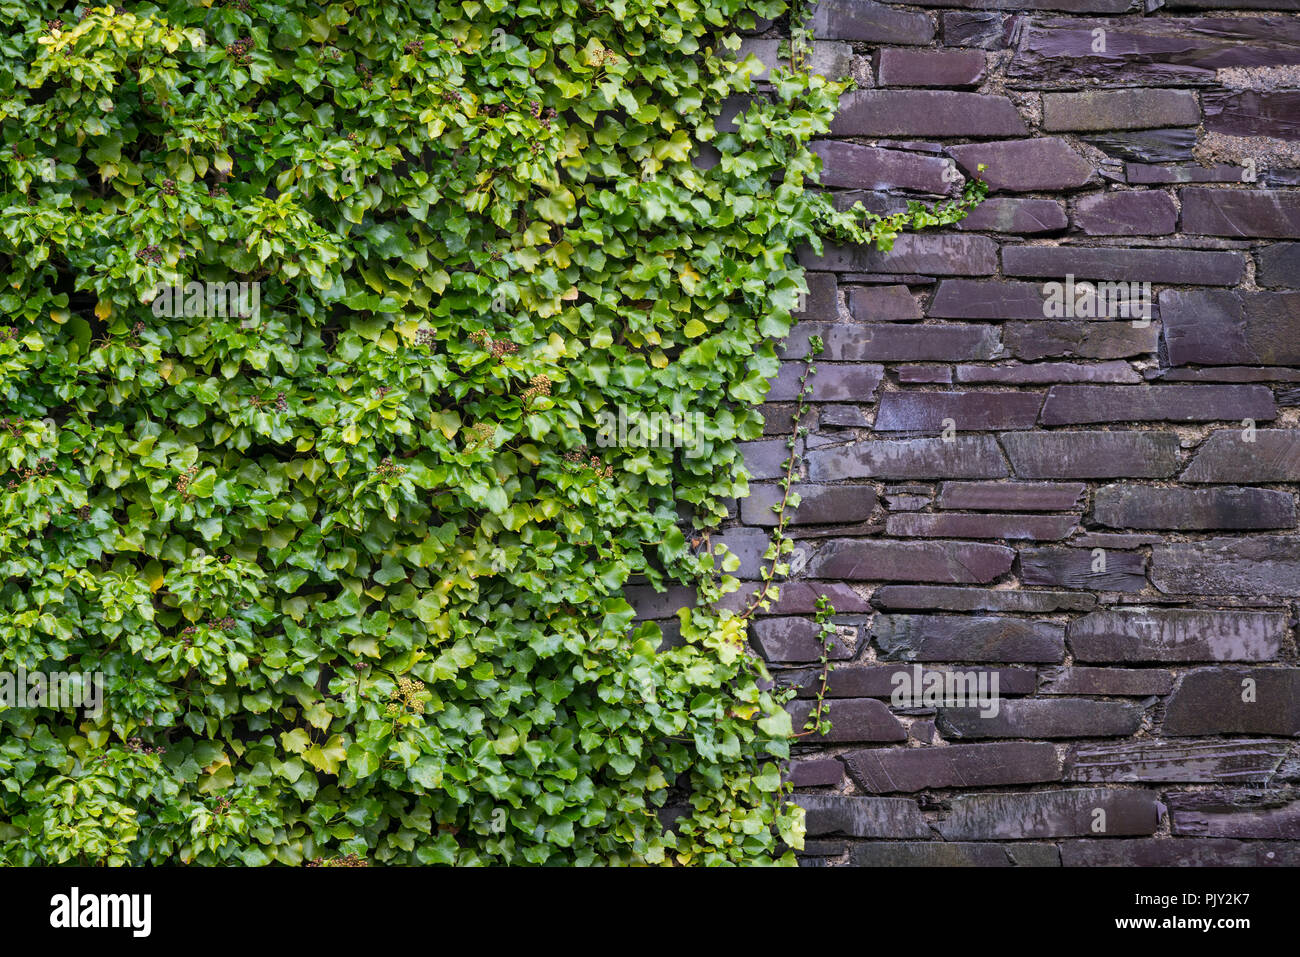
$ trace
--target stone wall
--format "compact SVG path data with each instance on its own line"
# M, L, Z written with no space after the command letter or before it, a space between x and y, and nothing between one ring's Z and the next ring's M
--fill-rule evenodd
M833 732L801 744L790 771L809 814L808 864L1152 865L1300 864L1300 672L1295 633L1300 561L1294 494L1300 474L1300 17L1294 0L952 0L894 3L821 0L814 17L817 69L858 79L819 152L836 198L883 212L955 192L982 162L991 196L960 228L901 237L890 253L840 247L805 256L811 292L766 408L769 437L747 449L755 488L723 535L753 578L768 534L801 358L813 333L824 340L801 457L793 583L752 632L782 682L798 686L797 720L807 715L820 677L813 601L827 593L840 627L828 689ZM932 683L948 672L998 685L997 698L894 701L899 672ZM682 596L637 595L645 615L667 615ZM746 47L770 57L779 23Z

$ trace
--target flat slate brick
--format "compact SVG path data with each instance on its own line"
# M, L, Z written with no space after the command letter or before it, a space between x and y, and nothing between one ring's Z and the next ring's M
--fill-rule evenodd
M981 543L926 541L878 541L854 539L832 539L823 543L804 571L808 576L861 581L892 581L958 583L986 583L1009 571L1015 552L1004 546Z
M951 420L959 432L1031 428L1037 420L1042 401L1041 394L1022 392L889 392L881 395L875 428L879 432L902 431L920 431L939 432L947 427L945 420Z
M894 842L874 841L854 844L849 853L851 865L862 867L1055 867L1060 865L1060 855L1055 844L1020 842L1009 844L939 841L919 842Z
M872 623L870 633L884 659L927 662L960 661L1026 662L1058 662L1063 660L1065 626L1058 623L1015 618L954 615L878 615Z
M1177 226L1177 209L1173 201L1166 193L1155 191L1126 191L1087 195L1081 198L1075 206L1074 223L1086 234L1132 236L1173 234Z
M1028 130L1011 100L1003 96L947 91L898 90L894 91L865 90L850 92L841 97L840 108L831 126L832 136L1026 136Z
M985 56L979 50L920 50L893 48L884 48L879 51L877 61L877 82L881 86L926 87L956 87L978 85L985 75Z
M1042 128L1047 131L1100 131L1198 125L1201 119L1200 106L1195 93L1183 90L1130 88L1119 90L1092 90L1080 92L1045 93L1043 97L1043 113Z
M963 795L952 800L947 818L937 826L946 840L1051 838L1095 835L1100 822L1105 821L1103 834L1117 837L1154 834L1160 824L1161 807L1153 793L1133 790L1069 789L1026 793ZM1104 819L1098 816L1097 811L1104 811Z
M1170 364L1232 365L1238 363L1280 365L1300 363L1300 292L1240 292L1229 290L1165 290L1160 293L1159 301Z
M831 481L850 478L919 479L965 478L998 478L1007 475L1007 468L996 440L991 436L956 436L952 441L936 438L893 440L875 439L809 452L806 457L810 478L814 481Z
M863 797L833 794L800 794L794 799L806 812L806 833L810 836L842 834L852 837L889 838L924 838L932 836L915 800L902 798Z
M1272 529L1293 527L1296 521L1294 496L1290 492L1253 488L1227 487L1207 489L1169 488L1119 484L1100 487L1094 495L1093 518L1098 524L1115 528L1197 530L1220 529Z
M1019 556L1022 580L1025 584L1105 591L1138 592L1146 588L1145 559L1140 553L1105 549L1105 569L1094 571L1095 560L1092 549L1067 547L1023 548Z
M1238 137L1267 137L1286 140L1300 139L1300 91L1267 91L1251 90L1231 91L1214 89L1205 91L1202 96L1206 130Z
M1015 234L1025 236L1063 231L1069 224L1063 203L1048 199L1003 197L993 196L986 199L965 218L954 225L960 231L984 231Z
M801 500L799 505L786 513L793 525L848 523L869 520L877 501L877 492L867 486L823 485L799 483L794 488ZM778 519L771 507L780 504L784 493L778 484L751 485L751 494L741 501L741 519L745 524L774 526Z
M1276 243L1256 251L1256 281L1260 286L1296 288L1300 285L1300 243Z
M825 351L819 361L947 361L985 359L994 356L999 349L997 328L990 326L951 324L906 325L885 323L801 323L793 329L782 354L787 358L801 358L807 356L809 339L813 335L821 335Z
M1184 482L1300 482L1300 430L1256 430L1248 434L1254 439L1247 442L1245 430L1229 429L1212 432L1201 445L1179 479Z
M1008 17L993 13L960 11L941 13L943 43L950 47L960 46L996 50L1005 49L1009 42Z
M849 311L853 318L861 322L901 321L921 319L922 315L919 305L906 286L900 285L883 286L855 286L850 288L848 297Z
M888 275L919 274L938 276L989 275L997 271L997 242L987 237L970 234L903 233L897 237L891 249L883 251L869 245L849 247L827 243L820 258L807 249L800 251L799 260L805 267L842 272L856 272Z
M1061 762L1053 745L1046 743L1020 743L1016 742L933 747L855 750L844 755L850 777L866 793L914 792L932 788L964 788L996 785L1027 784L1060 780Z
M1234 866L1247 867L1300 865L1300 843L1198 838L1149 838L1113 840L1067 840L1059 844L1063 867L1171 867Z
M1236 285L1244 276L1245 264L1243 254L1236 251L1175 249L1138 249L1122 247L1036 246L1007 246L1002 249L1003 270L1009 276L1040 277L1062 280L1069 274L1077 279L1200 285Z
M1003 590L926 585L885 585L874 592L871 602L881 608L898 609L969 611L1026 612L1040 613L1068 610L1087 611L1096 605L1096 599L1091 595L1057 591L1038 591L1020 588Z
M779 663L793 663L818 661L824 652L819 625L809 617L761 617L752 624L752 640L767 661ZM852 657L853 651L852 647L837 637L832 639L829 656L833 660L842 660Z
M1193 671L1186 675L1168 703L1162 731L1168 735L1202 735L1217 734L1300 735L1300 668L1275 668L1231 669L1207 668ZM1255 700L1242 700L1252 694ZM1253 682L1253 691L1246 682Z
M1168 162L1185 162L1193 160L1197 139L1195 130L1174 128L1101 133L1084 137L1085 141L1111 156L1141 164L1150 164Z
M952 164L943 159L896 150L865 146L841 141L822 140L812 143L812 149L822 158L821 184L827 187L881 190L895 188L943 195L951 190L952 182L943 177Z
M1072 695L1136 696L1141 697L1167 694L1173 687L1173 672L1161 669L1128 669L1108 667L1067 667L1055 671L1043 673L1039 693L1043 695Z
M1141 378L1128 363L1116 360L1087 364L1054 362L1026 363L1013 363L994 366L959 365L956 370L957 381L963 383L978 383L1024 385L1078 382L1099 382L1124 384L1141 382Z
M1104 782L1220 783L1254 783L1269 780L1287 753L1289 745L1284 741L1262 739L1191 741L1156 740L1110 745L1081 744L1073 747L1066 760L1066 779L1073 781Z
M1026 511L1064 511L1076 507L1085 487L1083 483L1007 482L944 482L941 488L937 506L946 509L972 509Z
M1168 594L1289 596L1300 597L1300 538L1288 536L1254 536L1245 538L1222 537L1193 542L1179 542L1154 547L1152 551L1151 581L1159 590Z
M1093 164L1071 149L1066 141L1057 137L1037 138L950 146L946 150L970 176L977 175L987 183L992 191L1029 192L1066 190L1081 187L1093 181L1095 171ZM981 172L977 169L981 163L987 167Z
M922 513L897 514L888 516L886 523L886 534L899 537L931 537L1055 541L1065 538L1077 527L1079 515L1033 515L949 512L940 514Z
M1011 319L1035 320L1045 318L1045 296L1042 283L992 280L946 279L940 281L927 313L930 317L945 318L1004 320Z
M1231 838L1300 840L1300 791L1293 789L1274 790L1223 790L1211 792L1181 793L1170 794L1168 802L1172 833L1179 836Z
M874 364L825 362L818 365L817 372L808 382L811 386L811 400L818 402L868 402L872 400L884 375L884 366ZM801 380L805 367L802 362L786 362L781 364L778 374L770 382L766 401L773 402L796 400L801 393Z
M1225 16L1203 17L1138 16L1103 22L1110 55L1099 56L1094 49L1098 19L1032 18L1025 22L1006 75L1017 86L1078 86L1085 83L1109 86L1142 84L1159 85L1214 84L1218 68L1286 65L1300 62L1300 29L1292 16L1252 17ZM1254 0L1208 0L1236 10L1250 6ZM1191 0L1181 0L1172 6L1191 7Z
M1126 737L1133 734L1141 725L1143 710L1140 704L1132 702L1102 701L1083 698L1058 698L1036 699L1025 698L1002 701L998 713L992 717L983 715L979 708L941 708L937 722L940 732L946 737L974 739L1007 738L1061 739L1091 737Z
M1111 432L1020 432L1001 435L1001 440L1017 477L1033 479L1155 478L1169 477L1177 470L1180 460L1180 439L1172 432L1139 431Z
M907 734L901 723L891 712L888 706L881 701L869 698L841 698L824 702L824 715L833 725L827 735L814 734L803 740L809 743L840 743L895 742L907 740ZM787 704L795 729L802 729L815 709L816 701L800 698Z
M933 20L924 13L900 10L871 0L818 0L812 21L812 33L817 38L850 40L873 43L926 44L933 38L935 30Z
M1182 229L1186 232L1213 236L1284 238L1300 237L1300 193L1281 190L1249 189L1230 190L1199 188L1180 189L1182 212Z
M1006 351L1017 358L1030 360L1051 357L1109 359L1154 354L1158 347L1160 328L1155 322L1145 326L1136 326L1131 322L1083 322L1075 320L1067 322L1008 323L1002 328Z
M1204 421L1252 419L1269 420L1277 416L1272 390L1260 385L1149 385L1127 386L1095 385L1057 385L1050 389L1043 407L1041 422L1046 425L1144 421Z
M1069 645L1076 660L1130 662L1266 661L1276 659L1289 630L1287 614L1241 610L1169 609L1137 607L1092 612L1068 625Z
M904 662L839 663L829 674L826 692L827 698L849 698L864 697L890 699L905 680L914 681L916 665ZM963 676L973 675L976 683L984 681L988 688L996 680L999 694L1009 696L1033 694L1037 685L1037 673L1033 668L949 666L942 664L924 664L919 681L946 682L949 671L960 671ZM821 686L822 670L810 669L799 673L793 682L800 698L814 698Z
M838 786L844 780L845 768L842 762L834 758L819 758L807 760L793 761L786 770L786 778L796 787Z

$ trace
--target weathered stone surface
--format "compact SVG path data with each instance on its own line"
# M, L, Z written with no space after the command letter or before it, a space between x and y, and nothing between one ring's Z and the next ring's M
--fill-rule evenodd
M871 364L826 362L818 366L817 374L811 378L811 400L819 402L867 402L872 400L884 374L883 366ZM804 364L800 362L786 362L781 364L778 375L771 380L766 399L770 402L796 400L802 392L800 380L804 372Z
M927 87L956 87L977 85L985 76L985 55L977 50L916 50L893 48L885 48L879 51L877 58L877 83L882 86Z
M1045 695L1068 695L1145 696L1165 694L1172 690L1173 676L1171 672L1159 669L1128 669L1104 667L1066 667L1056 671L1043 673L1039 693Z
M1087 589L1097 591L1115 591L1130 592L1141 591L1146 585L1144 557L1140 553L1104 550L1105 568L1099 568L1098 556L1094 556L1092 549L1065 547L1049 547L1033 549L1022 549L1020 553L1021 576L1024 584Z
M1019 392L889 392L881 395L875 427L878 432L901 431L923 431L938 432L949 426L944 421L951 420L958 432L1030 428L1036 422L1042 402L1040 394Z
M796 787L838 786L843 780L845 772L844 765L836 758L822 758L818 759L792 761L786 772L787 779Z
M915 325L852 323L828 324L803 323L793 329L782 355L789 358L801 358L807 356L809 337L816 334L822 337L825 350L819 361L941 361L987 359L996 354L999 347L996 327L953 324Z
M843 756L850 776L863 791L869 793L914 792L930 788L969 787L1034 783L1060 780L1061 764L1054 747L1047 743L994 743L986 744L852 751Z
M871 635L884 659L927 662L946 661L1055 662L1063 661L1065 627L1057 623L1025 619L954 615L878 615L871 624Z
M1293 17L1206 17L1192 18L1150 17L1104 22L1109 55L1099 56L1094 48L1097 19L1032 19L1025 24L1007 74L1017 85L1050 86L1099 83L1107 86L1145 84L1159 85L1212 84L1220 67L1285 65L1300 62L1300 31Z
M959 611L1049 612L1064 610L1088 610L1095 606L1096 600L1093 596L1068 592L1048 591L1034 591L1025 589L997 590L926 585L886 585L877 590L872 597L872 603L879 607L893 609L937 609Z
M882 251L872 246L847 247L826 243L823 256L817 257L808 249L802 249L798 257L805 267L826 270L886 274L919 274L943 276L989 275L997 270L997 243L990 238L971 234L904 233L898 236L890 250Z
M831 481L848 478L922 479L953 478L997 478L1007 475L1007 469L996 440L991 436L958 436L951 441L935 438L899 440L871 440L809 452L806 458L810 477L813 481Z
M934 297L927 311L928 316L941 318L982 319L1018 319L1033 320L1045 318L1045 295L1042 282L1011 282L991 280L946 279L940 282Z
M1176 249L1137 249L1120 247L1035 246L1007 246L1002 249L1003 270L1009 276L1040 277L1062 280L1069 274L1078 279L1128 281L1199 285L1235 285L1243 277L1245 265L1242 253L1234 251Z
M929 365L909 365L897 370L898 380L900 384L920 383L925 384L952 384L952 370L949 366Z
M1133 7L1132 0L916 0L915 5L925 7L966 7L975 9L1020 11L1035 10L1098 13L1122 13L1130 11ZM902 0L890 0L890 2L902 2Z
M818 0L812 22L812 32L815 37L876 43L923 44L929 43L934 34L934 24L929 16L921 12L900 10L871 0Z
M971 12L946 12L941 15L943 43L948 46L966 46L992 50L1004 49L1008 44L1008 18L995 13Z
M768 609L756 612L760 616L811 616L817 609L818 599L825 594L839 614L853 614L871 611L872 606L857 594L850 585L838 582L814 581L799 580L780 583L779 596ZM759 586L756 581L743 582L738 590L722 597L717 605L736 611L743 609Z
M919 305L905 285L884 286L855 286L850 289L848 298L849 310L853 318L862 322L900 321L921 319L922 315Z
M1170 801L1173 833L1197 836L1300 839L1300 793L1293 789L1278 791L1226 791L1173 794Z
M1168 609L1136 607L1093 612L1070 623L1068 628L1069 644L1076 661L1264 661L1276 659L1288 633L1287 614L1241 610Z
M856 837L891 838L925 838L931 835L915 800L902 798L862 797L831 794L799 794L795 800L806 812L806 833L811 836L838 834Z
M1294 866L1300 863L1300 844L1282 842L1244 841L1196 838L1154 838L1127 840L1080 840L1064 841L1059 844L1063 865L1067 867L1171 867L1228 866L1256 867L1263 866Z
M743 580L759 580L764 563L763 557L771 534L764 529L741 527L734 527L726 530L723 534L715 536L712 540L713 545L723 544L735 554L741 563L734 575ZM801 551L797 548L790 560L800 559Z
M1022 842L1008 844L936 841L910 843L874 841L854 844L849 853L850 864L860 867L1001 867L1009 866L1030 867L1055 867L1060 865L1059 852L1054 844Z
M1035 432L1009 433L1000 437L1017 477L1034 479L1097 478L1160 478L1172 475L1180 462L1180 442L1176 433L1144 431L1110 432Z
M1007 323L1003 328L1003 336L1006 350L1015 357L1029 360L1052 357L1111 359L1155 353L1161 329L1157 323L1139 327L1130 322L1091 322L1074 320L1066 322Z
M990 142L947 147L947 151L968 175L975 175L981 163L987 167L977 174L995 191L1029 192L1078 188L1090 182L1094 174L1094 165L1071 149L1066 141L1057 137Z
M999 695L1012 696L1032 694L1037 687L1037 673L1033 668L949 666L938 664L915 665L904 663L874 663L866 664L849 663L838 665L829 672L826 696L833 698L891 698L905 679L910 681L915 677L914 668L921 667L921 681L947 681L948 672L960 670L963 675L973 675L977 686L982 680L988 688L996 680ZM800 672L792 683L798 690L799 697L814 698L821 686L822 670L818 668Z
M864 428L869 427L869 422L863 407L858 405L827 405L820 410L818 420L820 425L823 429L834 428Z
M1256 266L1256 281L1260 286L1297 288L1300 284L1300 243L1275 243L1255 252Z
M751 627L751 639L766 660L778 663L793 663L818 661L824 652L819 626L811 618L795 617L758 618ZM829 657L834 660L842 660L852 657L853 647L836 636L831 642Z
M986 583L1009 571L1015 553L1008 547L993 544L927 541L881 541L846 539L833 539L825 542L809 562L806 572L810 577L823 577L862 581L893 581L959 583Z
M1087 235L1166 235L1174 232L1177 225L1177 210L1173 201L1166 193L1151 191L1124 191L1089 195L1081 198L1075 206L1074 222Z
M850 92L841 97L840 108L831 126L832 136L1024 136L1029 132L1011 100L1003 96L960 92L904 90L890 91L865 90Z
M1072 748L1066 762L1066 780L1104 782L1240 783L1262 782L1270 778L1286 754L1288 746L1285 741L1250 740L1173 741L1147 741L1114 745L1077 745Z
M1300 668L1269 668L1235 669L1205 668L1186 674L1168 704L1162 729L1166 735L1240 734L1300 735Z
M938 194L949 193L952 183L943 177L951 164L943 159L890 149L885 149L832 140L822 140L812 144L813 150L821 157L823 165L821 180L823 186L861 188L877 190L895 188Z
M906 740L907 734L901 723L884 702L871 698L842 698L824 702L824 715L833 726L827 735L813 734L804 739L812 743L831 743L895 742ZM803 728L816 707L816 701L808 699L797 699L787 704L795 729Z
M1228 190L1201 188L1187 188L1179 191L1182 208L1182 227L1185 232L1219 236L1244 237L1288 238L1300 236L1300 192L1258 189Z
M1130 185L1141 185L1150 186L1197 183L1230 183L1235 184L1243 182L1246 171L1243 167L1227 164L1215 164L1205 168L1197 164L1167 165L1153 165L1125 163L1123 180Z
M1062 382L1100 382L1121 384L1141 382L1141 378L1128 363L1119 360L1087 364L1065 363L1013 363L995 366L959 365L956 371L958 381L963 383L1028 384L1048 384Z
M1241 790L1171 794L1168 801L1172 833L1181 836L1201 837L1300 840L1300 791L1293 789L1247 791Z
M1019 539L1055 541L1065 538L1077 527L1079 515L1033 515L949 512L940 514L920 513L889 515L886 524L886 534L900 537L940 537L986 539Z
M1206 438L1180 477L1183 482L1300 482L1300 430L1257 430L1249 433L1244 430L1230 429L1216 431Z
M1153 163L1187 161L1192 160L1196 139L1196 131L1191 129L1155 129L1099 134L1085 137L1086 141L1112 156L1138 163Z
M1195 93L1183 90L1130 88L1118 90L1095 90L1043 94L1043 129L1047 131L1103 131L1199 125L1200 121L1200 107Z
M781 463L790 455L786 439L772 439L741 443L740 447L750 478L758 480L784 477L785 469Z
M1083 483L1001 482L945 482L942 486L938 502L940 509L1002 509L1020 511L1064 511L1075 507L1084 489Z
M1241 137L1267 137L1290 140L1300 139L1300 91L1264 91L1252 90L1230 91L1214 89L1205 91L1202 96L1206 130Z
M937 827L946 840L1049 838L1100 834L1118 836L1154 834L1159 825L1160 807L1155 795L1146 791L1094 789L1070 789L1019 794L982 794L956 797L951 803L949 814Z
M786 511L793 525L856 522L869 519L875 507L877 499L876 491L867 486L823 485L800 483L792 489L801 497L800 505ZM748 525L776 525L777 517L771 508L781 503L784 493L778 485L753 485L750 496L741 501L741 519Z
M809 291L802 304L803 308L795 312L795 317L801 321L834 321L838 319L838 296L836 276L832 273L805 272L805 278Z
M1179 365L1191 363L1213 365L1256 363L1279 365L1300 362L1300 292L1240 292L1229 290L1163 290L1158 297L1170 364Z
M1189 385L1120 386L1100 385L1057 385L1050 389L1043 407L1041 420L1044 425L1145 421L1203 421L1252 419L1265 421L1275 417L1276 409L1272 393L1267 387L1256 385Z
M1161 591L1169 594L1300 596L1300 538L1285 536L1255 536L1247 538L1216 538L1195 542L1178 542L1153 548L1151 581Z
M1002 701L996 716L985 716L977 707L940 709L937 723L941 733L947 737L977 739L984 738L1025 738L1058 739L1081 737L1121 737L1131 735L1140 727L1143 712L1140 704L1132 702L1104 701L1079 698L1057 698L1039 699L1025 698Z
M1046 199L1003 197L994 196L987 199L974 209L967 217L956 224L955 228L964 231L985 231L1026 235L1049 233L1064 230L1069 224L1062 202Z
M1265 489L1229 487L1205 489L1165 488L1128 485L1110 485L1098 489L1094 497L1093 519L1099 524L1115 528L1199 530L1204 529L1269 529L1293 527L1296 519L1294 498L1291 493Z
M684 586L671 586L661 593L649 585L635 585L624 588L624 596L636 612L638 619L664 619L674 617L678 609L694 607L697 603L695 589Z

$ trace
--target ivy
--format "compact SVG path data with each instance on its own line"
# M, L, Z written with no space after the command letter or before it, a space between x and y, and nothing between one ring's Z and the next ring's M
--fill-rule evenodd
M762 665L747 650L746 619L716 605L737 586L734 558L699 545L749 486L737 443L761 435L760 403L805 282L793 252L826 236L887 247L899 230L956 221L982 194L978 182L954 203L879 219L811 192L819 166L808 140L826 131L843 84L784 69L759 96L733 30L785 12L779 0L498 0L328 3L186 0L116 7L0 1L0 312L0 672L52 670L102 675L103 707L94 714L47 707L0 710L0 863L398 864L790 863L803 826L780 772L794 729ZM697 585L701 605L680 611L680 640L666 648L657 625L636 622L622 589L633 578ZM702 422L690 444L600 444L600 423L622 411ZM719 118L733 97L750 97L730 123Z

